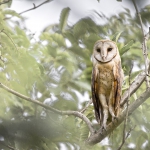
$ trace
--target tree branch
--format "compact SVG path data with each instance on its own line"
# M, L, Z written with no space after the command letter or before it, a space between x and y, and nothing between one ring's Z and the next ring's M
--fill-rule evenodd
M5 84L0 83L0 87L4 89L10 93L11 93L23 99L38 105L43 107L56 113L62 115L72 115L81 118L87 125L91 133L91 134L87 141L86 140L87 144L91 144L91 145L95 144L99 142L103 139L109 134L118 126L122 123L125 118L126 114L126 110L121 114L117 120L116 122L116 120L112 123L110 123L107 127L107 131L100 130L95 133L95 131L91 122L90 121L85 115L78 111L61 111L50 106L44 104L36 100L31 99L31 98L21 94L11 89L4 85ZM146 76L146 75L145 71L142 72L136 76L135 80L131 83L130 89L125 92L122 98L121 102L121 106L123 106L127 100L129 95L130 97L140 86L143 82ZM150 88L148 88L140 97L129 106L128 111L129 109L128 114L131 115L131 113L145 101L150 95Z
M125 141L129 136L131 132L136 126L132 127L134 128L130 128L125 137L124 142L123 141L117 150L121 150L122 146L123 146Z
M27 12L35 9L49 2L54 1L52 0L46 0L46 1L36 6L33 2L33 8L31 8L19 13L19 15L21 15ZM7 17L2 20L4 20L11 19L13 16L9 17Z
M129 109L129 102L130 94L131 80L131 73L133 68L133 64L132 63L129 73L129 85L128 94L128 98L126 104L127 102L126 113L124 121L123 134L123 136L121 144L117 150L121 150L121 149L129 135L129 131L126 136L126 129L128 117L128 112L129 114L128 110L129 111L128 107Z
M84 113L84 111L88 108L91 103L92 105L92 99L90 99L88 103L88 104L79 112Z
M124 93L121 100L120 105L122 108L126 102L128 98L128 94L130 94L130 97L133 93L134 94L144 81L146 77L146 76L150 76L144 72L146 71L143 71L137 75L132 83L131 82L130 89L130 93L128 88L127 92L126 90ZM148 70L148 74L150 70L150 63L149 61ZM146 35L147 37L147 34Z
M128 99L129 93L131 97L132 94L134 94L144 81L146 76L146 74L144 70L143 72L142 72L136 76L134 80L131 84L130 89L126 90L128 91L125 91L122 97L120 105L121 105L122 108ZM130 93L129 91L130 90Z
M148 74L148 64L149 62L147 50L146 40L144 32L142 19L137 7L135 0L132 0L133 3L137 14L139 19L142 32L143 36L142 50L145 62L145 70L146 74ZM148 88L149 86L149 81L148 76L146 76L146 84Z
M93 145L98 143L99 142L100 142L108 135L116 128L122 123L125 118L126 114L126 109L125 112L124 110L120 116L119 116L117 120L115 120L112 124L112 122L107 126L106 130L101 129L99 130L98 131L96 134L92 135L87 139L86 143L90 145ZM128 109L128 115L131 115L133 112L135 110L145 101L150 97L150 86L144 93L131 104L130 105Z
M34 100L29 97L28 97L13 90L9 88L5 85L1 83L0 82L0 87L4 89L10 93L11 93L25 100L33 103L43 107L43 108L47 108L45 109L50 110L58 114L63 115L73 115L73 116L81 118L87 125L91 133L92 136L95 132L95 129L94 131L93 126L89 119L83 114L81 112L75 111L69 111L71 110L65 111L61 111L50 106L46 105L42 103L37 100Z
M10 149L11 150L18 150L14 148L9 145L6 145L4 142L0 141L0 144Z
M54 1L52 0L46 0L46 1L36 6L33 2L33 8L31 8L20 13L18 14L20 15L27 12L35 9L49 2Z
M6 1L0 2L0 5L8 3L13 0L8 0Z

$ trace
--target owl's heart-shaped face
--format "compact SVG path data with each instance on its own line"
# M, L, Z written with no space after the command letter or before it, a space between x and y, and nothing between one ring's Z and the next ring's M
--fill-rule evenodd
M117 54L118 49L117 48L116 44L112 41L106 40L100 40L95 43L94 48L93 54L95 59L100 62L105 62L103 63L111 61Z

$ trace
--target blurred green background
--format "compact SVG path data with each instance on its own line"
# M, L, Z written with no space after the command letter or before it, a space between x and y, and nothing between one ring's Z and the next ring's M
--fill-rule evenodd
M68 18L72 10L68 6L60 10L58 23L50 23L40 32L38 38L26 25L27 18L19 14L11 8L11 3L0 6L0 78L0 82L12 89L31 98L61 110L80 110L86 106L91 96L91 91L90 87L92 66L91 57L94 44L96 40L107 38L116 41L119 49L122 60L122 65L125 75L125 81L123 87L123 93L128 87L128 74L131 64L134 63L131 80L140 72L144 69L144 61L141 48L142 36L139 21L134 11L127 8L133 4L127 1L121 11L116 14L106 15L103 12L94 10L89 12L92 15L88 17L82 17L77 21L73 23L68 23ZM121 125L107 138L102 142L91 147L86 147L83 142L89 137L89 131L86 125L81 119L70 116L61 116L29 102L15 96L0 88L0 150L67 150L90 149L96 150L100 149L105 150L113 150L118 148L121 142L123 126ZM150 122L149 116L150 98L139 107L129 118L127 129L135 125L137 126L131 133L122 150L141 149L150 150ZM150 23L150 5L146 4L140 11L144 26L146 34ZM84 113L94 124L96 124L92 104ZM145 83L144 83L130 99L132 103L145 89ZM150 41L147 41L148 51L150 53ZM141 7L141 1L137 1L137 6ZM37 25L42 24L40 21ZM95 17L98 19L93 19Z

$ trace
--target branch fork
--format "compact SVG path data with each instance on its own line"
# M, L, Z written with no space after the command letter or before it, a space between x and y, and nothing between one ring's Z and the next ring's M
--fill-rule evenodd
M0 83L0 88L2 88L10 93L11 93L27 101L31 102L40 106L48 110L52 111L61 115L72 115L81 119L86 123L89 129L90 133L91 133L89 138L87 139L86 143L90 145L93 145L101 141L108 135L118 126L122 123L126 116L126 112L127 110L124 110L120 116L113 122L109 124L108 125L106 129L106 130L101 129L96 132L92 124L88 118L85 115L78 111L69 111L71 110L65 111L61 111L50 106L46 105L42 103L37 100L33 100L33 99L17 92L11 89L2 83ZM130 89L129 89L126 91L123 96L121 101L122 106L125 104L128 99L129 94L130 96L140 87L140 86L143 82L146 76L145 72L144 71L140 73L131 84ZM149 97L150 97L150 88L146 88L148 89L136 100L131 104L129 105L128 109L128 115L131 115L133 111L137 108ZM129 90L130 90L130 94L129 91Z

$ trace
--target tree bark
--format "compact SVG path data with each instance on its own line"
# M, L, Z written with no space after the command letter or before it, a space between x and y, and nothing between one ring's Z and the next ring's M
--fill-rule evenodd
M86 143L90 145L92 145L96 144L100 142L108 135L116 128L122 123L125 118L126 114L126 110L124 110L120 116L119 116L117 120L116 120L112 123L110 123L107 127L106 131L102 129L98 130L98 132L96 134L92 135L87 139ZM128 115L131 115L133 112L135 110L145 101L150 97L150 88L146 88L148 89L142 94L141 95L140 97L136 99L133 103L129 105L128 111Z

